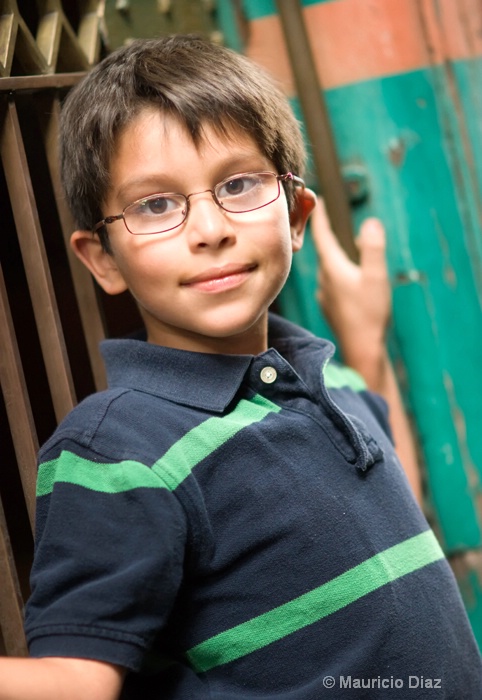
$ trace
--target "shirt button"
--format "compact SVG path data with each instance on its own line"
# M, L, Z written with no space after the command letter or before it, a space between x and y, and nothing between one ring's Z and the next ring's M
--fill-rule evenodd
M274 367L268 366L262 369L260 375L262 381L267 384L271 384L275 381L277 377L277 373Z

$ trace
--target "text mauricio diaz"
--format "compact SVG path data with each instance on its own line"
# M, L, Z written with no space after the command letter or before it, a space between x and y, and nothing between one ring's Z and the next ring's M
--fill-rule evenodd
M410 675L407 679L395 678L392 676L383 678L379 676L372 678L358 678L350 676L339 676L339 688L370 689L384 689L393 688L400 689L404 688L413 689L420 688L433 689L442 688L442 678L431 678L420 676Z

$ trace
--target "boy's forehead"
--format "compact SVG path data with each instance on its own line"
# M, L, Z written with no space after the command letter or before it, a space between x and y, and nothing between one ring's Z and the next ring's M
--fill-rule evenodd
M118 132L115 146L118 146L120 141L146 133L146 129L161 135L166 142L182 139L186 143L193 146L200 152L222 146L223 150L237 152L243 151L253 155L265 155L253 136L228 120L221 119L218 125L207 120L200 121L199 130L196 136L192 134L187 124L180 117L153 107L144 107Z
M199 136L195 138L181 119L157 109L143 109L118 132L109 163L109 178L103 204L108 206L108 198L113 197L117 200L112 206L124 206L129 202L156 191L181 191L192 186L191 181L207 178L211 185L235 173L266 170L273 170L274 166L269 158L262 151L252 136L232 124L218 127L206 121L200 125Z

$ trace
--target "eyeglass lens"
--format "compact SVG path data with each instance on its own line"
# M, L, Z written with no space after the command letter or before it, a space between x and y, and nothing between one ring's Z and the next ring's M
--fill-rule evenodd
M280 190L279 180L275 174L267 172L261 173L245 173L226 179L216 185L212 193L217 204L227 212L236 213L248 212L265 206L279 198ZM181 225L187 216L189 197L180 194L162 193L146 197L128 206L124 211L125 224L131 233L136 234L163 233Z

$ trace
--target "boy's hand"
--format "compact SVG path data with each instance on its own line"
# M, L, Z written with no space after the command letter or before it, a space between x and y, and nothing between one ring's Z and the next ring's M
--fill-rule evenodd
M385 233L381 222L374 218L366 219L362 225L356 242L360 252L360 263L356 264L350 260L342 248L331 228L323 202L320 197L311 218L312 236L319 259L319 285L317 297L326 318L336 335L345 361L363 374L369 369L368 364L376 361L384 350L386 328L390 318L391 306L390 287L385 257Z
M362 375L370 389L382 395L388 403L390 422L397 452L417 501L422 504L422 489L416 448L411 428L407 418L393 369L385 347L385 334L391 311L391 297L389 280L385 257L385 233L380 220L372 218L365 220L361 227L357 242L360 253L360 264L353 263L342 249L331 228L322 199L319 199L311 218L313 239L319 259L319 286L317 297L322 309L338 340L344 361Z
M44 658L0 658L0 700L117 700L120 694L124 675L122 668L106 663L83 659L46 657Z

